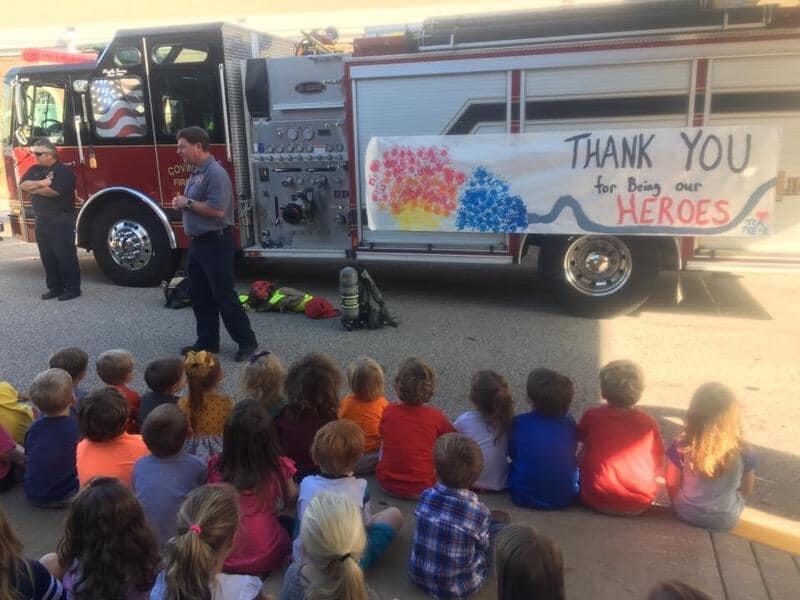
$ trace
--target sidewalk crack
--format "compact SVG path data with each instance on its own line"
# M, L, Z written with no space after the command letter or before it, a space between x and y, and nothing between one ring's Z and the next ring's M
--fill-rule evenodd
M708 534L710 539L719 577L722 587L724 598L724 600L729 600L729 596L727 587L722 569L720 560L715 540L715 536L709 530Z

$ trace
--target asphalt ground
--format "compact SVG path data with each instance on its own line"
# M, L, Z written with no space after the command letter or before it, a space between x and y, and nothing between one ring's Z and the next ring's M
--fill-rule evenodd
M562 313L539 283L533 265L486 268L397 264L369 267L401 325L376 331L345 332L337 319L317 321L298 315L259 313L250 316L262 347L276 353L287 365L309 351L328 352L344 366L359 355L370 355L384 365L389 382L402 359L414 355L426 358L437 372L438 386L433 403L453 419L466 409L470 373L481 368L493 368L509 379L518 411L525 410L524 387L528 371L544 365L567 373L577 385L571 412L577 419L586 407L599 402L598 368L614 358L631 358L643 365L648 385L640 406L659 421L666 441L675 436L693 390L704 381L721 380L734 388L742 399L746 437L758 456L757 483L750 504L766 513L800 521L800 440L796 434L798 387L800 380L800 277L779 274L747 276L685 274L682 278L684 299L678 304L671 294L674 279L665 277L653 299L634 315L601 321L575 318ZM46 368L48 354L60 347L77 344L94 357L107 348L126 347L137 359L134 387L143 391L142 369L152 358L172 354L195 338L192 310L166 310L159 288L123 288L109 284L88 254L80 253L84 296L71 302L40 301L44 278L35 245L7 239L0 242L0 377L24 390L36 373ZM555 538L565 548L569 597L626 598L643 597L650 584L675 575L701 585L719 597L734 598L741 585L728 590L717 546L735 536L715 539L706 532L682 525L667 513L638 520L620 520L577 509L554 515L510 508L514 520L529 521ZM240 289L245 290L254 278L267 278L337 301L339 263L256 263L240 264ZM17 491L1 498L34 556L55 546L61 514L26 508ZM392 565L376 572L384 597L417 597L402 579L402 550ZM236 345L222 334L223 391L234 393L239 366L231 361ZM752 545L747 551L763 591L768 588ZM507 506L506 495L487 498L490 505ZM90 371L86 385L99 383ZM778 587L768 597L783 598ZM413 505L404 508L410 518Z

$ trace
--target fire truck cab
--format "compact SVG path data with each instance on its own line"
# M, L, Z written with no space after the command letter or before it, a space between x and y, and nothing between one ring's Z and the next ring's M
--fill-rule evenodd
M179 212L171 207L171 199L184 188L188 167L177 157L175 135L183 126L200 125L210 134L212 154L230 171L240 197L247 197L249 185L248 164L239 63L246 58L288 55L293 52L293 45L283 40L226 24L205 25L118 32L95 63L11 68L3 84L3 151L11 203L10 223L13 235L32 242L35 218L28 199L17 189L18 180L35 161L26 148L37 138L45 137L58 146L61 160L76 172L77 246L92 250L103 272L115 283L126 285L153 285L173 273L180 249L186 246Z

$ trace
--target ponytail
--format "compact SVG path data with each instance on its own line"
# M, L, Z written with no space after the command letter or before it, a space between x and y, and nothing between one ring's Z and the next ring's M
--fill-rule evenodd
M470 399L488 424L490 429L494 433L496 442L509 432L514 413L513 400L507 383L503 377L494 371L490 370L477 371L472 377L470 393Z
M323 584L307 589L307 600L367 600L367 589L362 570L358 562L366 545L366 536L360 511L353 502L343 496L326 493L315 496L304 513L300 533L305 555L309 561L326 576Z
M212 353L205 351L196 352L190 351L186 357L184 363L188 386L188 397L189 419L192 430L197 431L197 415L202 408L204 400L204 394L218 382L221 371L219 361Z
M240 517L236 491L229 485L205 485L192 492L182 504L177 517L177 534L169 542L166 549L164 575L167 591L166 600L212 600L211 583L220 554L229 550L237 530Z

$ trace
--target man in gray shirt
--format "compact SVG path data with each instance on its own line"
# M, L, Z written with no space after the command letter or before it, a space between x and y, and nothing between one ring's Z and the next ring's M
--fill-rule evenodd
M235 288L234 264L235 246L233 235L234 213L232 183L226 170L210 154L209 135L200 127L187 127L177 133L177 153L194 168L183 193L173 199L174 207L183 211L183 228L190 241L187 262L187 273L190 279L192 305L196 319L197 339L194 344L183 348L182 353L203 350L219 353L219 320L220 316L231 337L240 346L234 359L241 363L257 349L258 344L247 315L240 303Z

